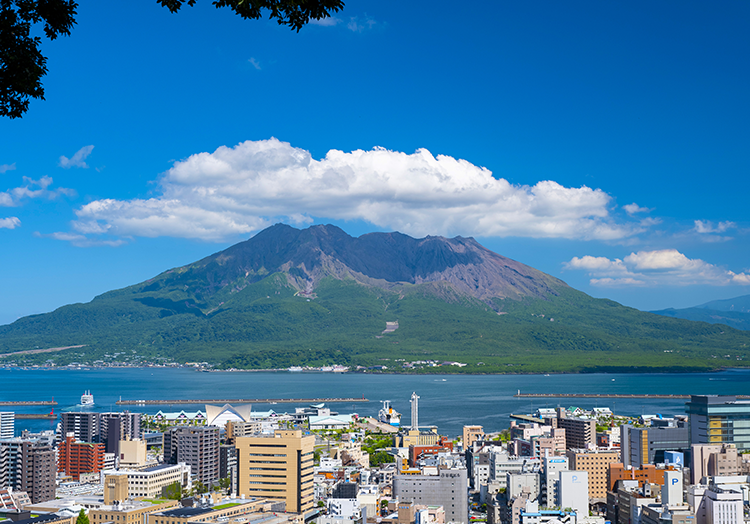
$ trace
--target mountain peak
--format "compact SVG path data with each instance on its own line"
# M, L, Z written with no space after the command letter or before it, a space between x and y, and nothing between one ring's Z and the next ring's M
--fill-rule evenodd
M366 285L386 288L442 282L452 285L459 293L488 302L495 298L520 298L526 296L545 298L556 294L561 287L567 287L563 282L530 267L492 252L472 238L432 236L417 239L399 232L375 232L353 237L335 225L314 225L302 230L284 224L275 224L247 240L179 270L163 285L182 285L182 281L204 282L201 296L211 296L227 286L244 286L257 281L272 273L285 273L290 284L301 290L315 287L323 278L352 279Z

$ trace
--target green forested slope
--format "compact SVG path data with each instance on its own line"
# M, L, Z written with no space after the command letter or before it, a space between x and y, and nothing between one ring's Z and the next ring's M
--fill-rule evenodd
M83 344L87 348L54 353L58 362L92 360L114 351L134 351L145 357L163 356L181 361L209 361L219 366L259 368L333 364L372 366L388 364L389 370L401 368L395 359L457 361L469 364L465 367L444 366L431 371L450 372L540 372L649 369L707 369L725 365L743 365L750 334L727 327L664 317L628 308L611 301L596 299L570 288L561 289L557 297L495 300L499 314L486 303L457 292L450 284L438 282L400 286L392 291L328 277L319 282L311 298L297 295L284 273L274 273L243 287L195 300L188 291L146 283L102 295L89 303L66 306L48 314L27 317L0 328L0 352ZM399 330L380 337L387 321L399 321ZM26 362L43 361L54 354L25 356Z

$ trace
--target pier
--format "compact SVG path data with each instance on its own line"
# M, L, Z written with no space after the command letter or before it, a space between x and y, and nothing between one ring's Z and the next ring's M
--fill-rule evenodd
M32 414L26 413L15 413L14 416L15 419L39 419L56 420L58 417L58 415L51 413Z
M59 404L56 401L53 400L49 401L0 401L0 406L55 406Z
M522 393L518 392L514 397L521 398L599 398L606 399L610 398L617 399L673 399L677 400L682 399L690 399L691 395L671 394L599 394L577 393L562 393L558 394L538 393ZM732 395L739 399L750 399L750 395Z
M304 398L282 399L265 398L247 399L180 399L162 400L158 399L142 400L117 400L116 405L133 405L137 406L154 405L180 405L203 404L268 404L295 403L306 404L329 403L353 403L370 402L365 397L360 398Z

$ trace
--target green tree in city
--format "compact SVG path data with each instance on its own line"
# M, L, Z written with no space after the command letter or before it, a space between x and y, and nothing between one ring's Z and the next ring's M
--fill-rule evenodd
M166 487L164 490L164 496L169 499L174 500L180 500L182 496L182 485L178 482L174 482Z
M80 511L76 521L76 524L90 524L89 518L86 514L84 509L82 508Z

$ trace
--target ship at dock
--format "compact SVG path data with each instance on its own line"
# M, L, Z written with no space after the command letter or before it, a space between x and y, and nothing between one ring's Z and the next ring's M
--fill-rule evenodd
M383 423L396 427L400 427L401 414L391 407L389 399L384 401L380 401L383 403L383 408L379 412L378 416L378 420Z

